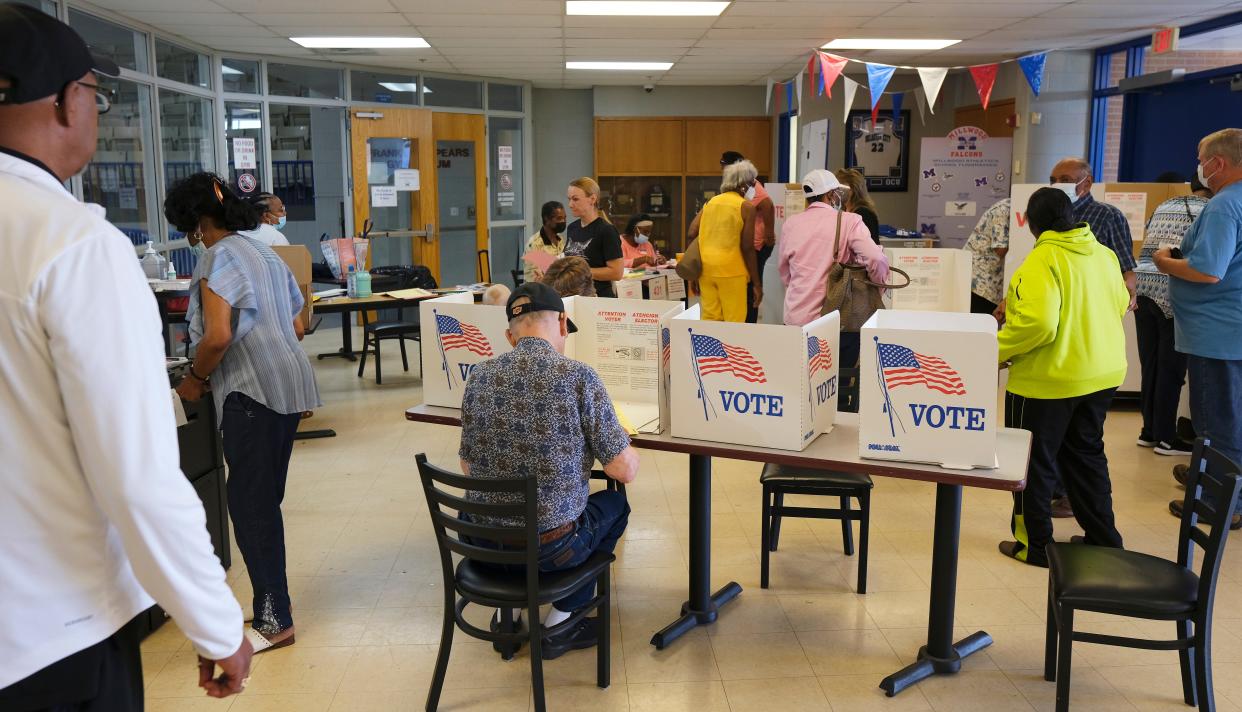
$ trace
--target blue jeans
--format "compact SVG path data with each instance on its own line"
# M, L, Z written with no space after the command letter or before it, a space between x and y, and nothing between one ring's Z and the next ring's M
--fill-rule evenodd
M1189 355L1187 360L1189 379L1189 399L1193 424L1197 435L1210 441L1211 446L1235 462L1242 465L1242 360L1222 360ZM1215 504L1205 498L1209 505Z
M540 572L553 572L572 569L581 565L595 552L612 553L627 524L630 511L626 497L617 491L599 491L589 496L585 508L578 518L573 532L555 541L540 546L538 558ZM564 612L574 612L584 607L594 597L595 581L590 581L567 596L554 602L556 608ZM468 543L499 548L494 543L474 540ZM523 571L523 566L503 566L506 570Z

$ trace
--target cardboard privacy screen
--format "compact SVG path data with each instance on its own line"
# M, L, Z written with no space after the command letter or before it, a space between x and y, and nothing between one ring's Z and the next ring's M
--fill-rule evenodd
M991 468L996 466L995 446L999 415L997 403L997 355L996 322L990 315L916 311L879 310L864 325L861 332L859 455L866 458L933 463L954 469Z
M804 326L730 323L700 320L697 305L665 322L670 334L672 436L788 450L802 450L820 434L832 429L837 407L839 315L836 311Z
M474 304L473 295L467 292L424 301L419 304L423 333L421 341L423 371L422 375L424 402L429 405L460 409L466 378L476 364L512 350L506 336L507 322L504 307Z
M966 250L939 248L885 248L884 252L891 266L900 268L910 276L910 285L902 289L886 290L884 297L887 309L904 310L962 312L970 312L971 278L973 255ZM901 278L895 275L889 279L889 283L900 283Z

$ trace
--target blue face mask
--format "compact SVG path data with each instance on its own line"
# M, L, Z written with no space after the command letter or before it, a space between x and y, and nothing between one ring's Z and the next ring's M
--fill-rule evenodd
M202 241L189 247L196 259L200 259L207 253L208 249Z
M279 231L285 228L287 220L286 216L280 216L277 223L273 226Z
M649 242L649 236L638 232L635 236L635 240L637 244L645 244Z

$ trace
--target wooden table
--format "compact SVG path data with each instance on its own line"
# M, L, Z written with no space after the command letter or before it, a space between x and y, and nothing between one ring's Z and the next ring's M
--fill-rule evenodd
M363 298L336 297L324 299L313 302L312 313L327 314L342 314L341 324L342 330L342 348L338 351L318 354L317 358L321 360L325 358L340 357L350 361L356 361L356 353L352 348L352 326L349 314L355 311L366 311L378 309L389 309L416 306L420 302L443 295L433 293L425 297L397 298L379 294Z
M932 482L937 485L927 645L920 648L916 662L884 678L879 685L890 697L930 675L956 673L963 658L991 644L992 638L980 630L955 643L953 637L962 489L966 486L1017 492L1025 487L1030 447L1030 432L1002 427L997 433L997 470L950 470L936 465L861 459L858 454L858 415L839 412L833 431L819 437L801 452L676 438L666 434L638 434L631 439L636 448L689 454L689 531L690 536L689 595L677 619L653 635L652 644L661 649L696 626L715 622L720 607L738 595L742 589L736 582L729 582L712 594L710 581L711 463L712 456ZM406 418L412 421L461 426L460 410L421 405L406 410Z

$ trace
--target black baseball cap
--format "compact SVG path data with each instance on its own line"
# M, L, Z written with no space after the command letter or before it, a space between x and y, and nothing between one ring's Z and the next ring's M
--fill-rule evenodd
M12 86L0 88L0 104L23 104L58 94L67 84L81 78L91 70L113 78L119 75L117 63L105 58L92 56L84 40L68 25L32 7L13 3L0 4L0 77L9 80Z
M745 157L740 152L734 151L725 151L722 155L720 161L720 166L728 166L745 159Z
M517 287L511 294L506 304L507 319L511 320L519 316L540 311L554 311L558 313L565 313L564 304L560 295L549 285L539 282L525 282ZM574 333L578 330L571 320L567 320L568 333ZM518 304L514 303L524 297L528 300Z

